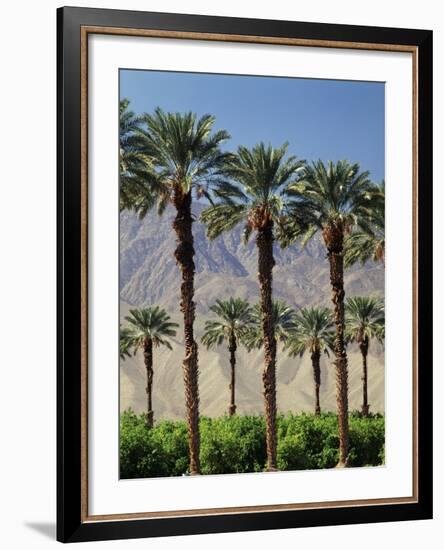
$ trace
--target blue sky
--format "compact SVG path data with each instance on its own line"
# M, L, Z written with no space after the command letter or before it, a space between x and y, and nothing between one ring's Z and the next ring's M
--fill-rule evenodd
M216 116L216 128L226 129L232 137L226 148L233 150L240 144L251 146L261 141L279 147L284 141L289 141L289 152L300 158L308 160L333 160L346 159L353 162L359 162L363 170L370 170L373 181L380 181L384 176L384 83L378 83L272 77L260 77L133 70L120 70L120 97L130 99L131 109L137 113L152 112L157 105L166 111L194 111L198 116L208 113Z

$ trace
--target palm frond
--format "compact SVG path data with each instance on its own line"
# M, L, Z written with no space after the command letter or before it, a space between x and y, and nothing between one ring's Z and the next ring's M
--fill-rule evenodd
M194 193L198 196L210 197L209 190L213 180L219 178L223 165L230 158L230 154L222 151L220 147L231 136L224 130L213 131L215 118L208 114L198 119L194 113L168 113L157 107L151 115L146 113L140 117L132 135L135 146L133 151L143 159L143 163L123 172L126 178L120 207L135 210L142 219L156 203L158 212L161 215L177 191L183 194Z
M371 203L371 208L366 204L359 206L358 213L361 219L360 228L349 234L345 240L344 245L344 263L347 268L359 261L362 265L368 261L381 262L385 262L385 183L384 181L379 185L374 185L371 191L372 196Z
M302 356L306 351L312 353L316 351L328 353L334 346L334 325L331 310L326 307L321 306L319 307L308 307L300 309L297 313L295 319L294 328L289 334L285 346L290 356Z
M286 188L296 180L297 175L303 168L304 162L293 156L287 156L287 143L275 149L270 145L260 143L250 149L244 146L239 147L236 154L227 155L212 188L213 204L202 213L201 219L207 226L207 236L212 239L218 236L223 232L232 230L238 223L245 223L244 236L247 241L251 233L269 222L278 224L285 214L287 203Z
M272 316L275 335L276 339L282 342L286 341L290 332L294 330L296 314L294 309L285 302L281 300L274 300L272 306ZM248 349L260 349L263 345L262 318L262 313L259 302L253 307L253 316L254 324L249 329L244 339L246 345Z
M210 311L216 314L218 318L217 320L210 320L205 323L204 333L201 339L202 343L208 348L221 345L225 341L229 342L230 338L234 337L237 341L242 343L246 333L253 322L253 313L252 308L248 301L244 299L231 297L225 300L218 300L210 307Z
M300 239L308 240L315 234L316 230L331 226L340 226L345 234L353 227L365 227L369 222L369 217L380 200L374 192L375 185L370 181L368 172L361 172L358 163L352 164L344 160L334 163L330 161L326 164L319 160L304 166L297 180L288 187L287 192L289 200L288 209L289 214L286 226L287 234L283 230L281 238L285 245Z

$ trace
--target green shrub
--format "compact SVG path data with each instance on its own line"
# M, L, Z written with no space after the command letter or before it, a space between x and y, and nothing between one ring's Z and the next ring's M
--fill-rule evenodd
M167 463L165 459L166 452L160 441L154 439L152 431L146 428L144 415L137 416L131 411L127 411L121 416L120 431L120 478L127 478L152 477L157 477L170 475Z
M302 434L295 434L293 435L288 435L284 438L278 441L277 460L278 470L302 470L310 468L310 461L307 455L305 446Z
M230 417L226 416L214 419L208 418L202 418L200 423L201 435L201 469L203 474L235 473L246 472L257 472L263 470L266 459L265 434L265 424L261 416L235 416Z
M280 430L278 434L278 468L282 470L316 469L334 467L338 460L338 434L336 416L330 413L325 413L319 416L303 413L299 415L291 415L279 418Z
M163 456L165 463L165 467L171 476L176 476L185 474L188 470L188 453L187 430L185 422L161 421L152 432L151 436L156 445L162 446L164 451Z
M385 424L385 420L383 416L378 414L363 417L359 413L350 415L350 443L349 466L376 466L384 463Z
M144 414L137 415L130 410L121 414L120 429L120 478L132 478L178 476L189 473L188 446L186 422L159 420L151 430L146 427ZM201 451L201 474L259 472L266 468L265 422L263 416L236 416L214 418L202 417L200 421ZM279 470L321 469L334 467L338 461L338 448L339 444L337 418L334 413L324 413L319 416L304 413L297 415L278 415L278 437L277 460ZM384 446L385 438L383 415L370 415L367 419L358 413L351 413L350 418L350 443L349 466L376 466L384 463Z

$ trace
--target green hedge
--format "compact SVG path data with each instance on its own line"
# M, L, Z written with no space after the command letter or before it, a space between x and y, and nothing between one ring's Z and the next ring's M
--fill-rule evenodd
M120 429L120 478L158 477L187 475L188 471L188 453L186 425L184 421L159 420L151 430L146 427L144 414L138 416L130 410L121 414ZM239 473L264 471L266 462L265 425L263 416L239 416L214 418L202 417L200 423L201 445L201 466L202 474ZM278 416L278 469L285 470L332 468L338 463L338 431L336 414L325 413L320 416L309 414ZM353 412L350 416L350 443L349 466L376 466L384 463L384 416L372 415L367 418Z

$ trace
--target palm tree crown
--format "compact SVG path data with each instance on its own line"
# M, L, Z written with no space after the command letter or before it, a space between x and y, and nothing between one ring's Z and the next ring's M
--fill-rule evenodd
M293 332L295 328L296 314L294 309L285 302L281 300L273 300L272 311L272 316L275 334L276 339L282 342L286 342L289 334ZM255 304L253 311L253 319L254 325L249 329L245 339L246 345L250 350L254 348L260 349L263 344L263 338L261 330L261 326L262 314L260 304Z
M253 320L252 313L252 309L248 301L240 298L230 298L226 300L216 300L216 303L209 308L218 316L220 320L210 320L205 323L205 330L202 339L202 343L208 348L221 345L225 339L228 343L231 338L235 337L237 341L242 342Z
M139 186L137 196L133 202L132 207L142 219L157 202L158 211L161 215L169 202L174 202L175 198L181 198L194 190L197 196L208 195L208 186L217 177L222 166L230 155L220 150L220 145L231 137L225 130L213 131L215 116L205 115L198 119L194 113L166 113L158 107L153 114L145 114L141 117L142 125L138 130L139 149L153 164L147 167L143 185Z
M384 305L382 301L378 298L369 296L357 296L348 298L345 305L346 317L346 332L348 340L355 341L360 345L365 339L368 341L375 338L382 342L384 335L384 326L385 322Z
M119 133L120 155L120 170L123 172L129 169L131 164L129 161L133 159L137 160L141 159L137 155L139 143L138 133L137 133L141 125L141 118L135 115L133 111L129 110L129 105L130 103L128 99L121 99L119 105Z
M288 193L291 200L290 207L291 213L284 228L282 238L285 244L302 237L303 245L315 234L317 230L321 230L327 246L337 237L338 232L347 233L356 225L367 229L369 221L368 216L371 211L376 200L374 191L376 186L370 181L368 172L360 172L359 163L351 164L346 161L328 162L327 166L320 160L309 165L305 165L297 182L289 186Z
M380 261L385 262L385 182L383 181L373 192L372 208L368 210L366 215L368 222L363 229L358 229L347 236L344 245L345 256L344 257L344 264L347 268L359 261L363 264L370 260L376 262Z
M169 349L172 349L168 337L174 337L176 334L177 323L172 322L166 311L157 306L140 309L130 309L130 315L124 318L128 323L126 327L121 331L120 340L120 350L127 351L131 348L133 348L134 353L143 346L146 340L151 341L154 347L165 346Z
M251 149L240 146L236 155L231 156L224 165L223 173L228 179L220 179L213 189L216 202L204 211L201 216L202 221L207 224L207 234L211 240L223 232L232 230L239 223L244 223L244 237L247 242L253 230L261 229L271 221L278 223L285 210L285 191L288 185L295 180L295 176L303 168L303 161L298 160L293 156L285 157L288 145L277 148L260 143Z
M130 354L131 346L131 341L129 337L129 330L126 326L124 329L121 325L120 330L119 351L120 359L124 360L128 357L131 357L131 352Z
M322 352L327 352L334 347L334 326L331 311L328 307L307 307L299 310L296 315L294 321L294 327L289 334L284 348L288 351L290 356L302 356L305 351L312 353L317 351Z
M120 147L119 158L120 186L120 205L121 209L128 207L131 203L131 197L138 189L141 184L144 173L148 164L149 166L149 160L140 148L141 143L139 133L142 121L140 117L135 115L133 111L129 110L129 99L122 99L119 104L119 143Z

